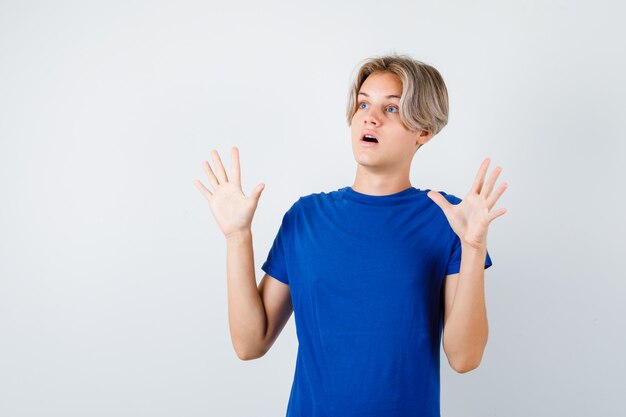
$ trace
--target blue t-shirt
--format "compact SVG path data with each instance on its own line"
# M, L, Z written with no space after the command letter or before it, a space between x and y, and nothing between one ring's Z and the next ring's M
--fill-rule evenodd
M412 417L440 417L440 348L443 319L443 281L446 275L460 272L461 242L442 211L426 194L431 189L421 190L414 187L389 195L375 196L356 192L349 186L327 193L323 192L302 196L286 212L262 270L290 287L298 344L294 378L286 413L287 417ZM450 203L459 204L461 198L439 191ZM485 269L493 264L487 251Z

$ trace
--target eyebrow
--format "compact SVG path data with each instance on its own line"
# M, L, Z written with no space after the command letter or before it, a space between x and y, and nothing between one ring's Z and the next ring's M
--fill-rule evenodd
M392 95L394 94L385 96L387 98L396 98L400 99L401 97L397 95ZM368 94L363 92L359 92L358 95L363 95L367 97L369 97L369 95Z

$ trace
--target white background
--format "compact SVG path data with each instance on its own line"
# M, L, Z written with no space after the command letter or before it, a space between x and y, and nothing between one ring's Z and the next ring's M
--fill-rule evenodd
M293 316L266 357L252 361L239 361L231 344L227 315L225 242L204 198L192 183L197 177L208 185L200 164L217 148L229 171L230 146L240 148L243 189L247 195L260 181L266 184L253 223L257 280L283 214L299 196L352 185L356 169L345 114L349 77L357 62L369 56L393 52L404 53L435 66L445 79L450 95L450 124L414 156L411 184L464 197L484 156L504 169L498 181L510 184L497 206L509 211L491 224L488 245L494 264L485 274L490 338L481 366L468 374L455 374L442 354L441 416L621 416L626 342L624 331L624 206L625 150L623 128L626 107L624 6L620 2L525 1L268 2L110 1L93 2L1 1L0 11L0 416L281 416L285 413L295 366L297 344Z

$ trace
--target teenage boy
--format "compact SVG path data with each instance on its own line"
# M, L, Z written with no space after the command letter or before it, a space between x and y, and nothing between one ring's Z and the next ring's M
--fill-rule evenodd
M238 357L244 360L260 358L270 349L294 311L298 345L296 366L286 416L357 416L440 417L440 342L451 367L462 374L478 367L487 342L488 330L484 291L484 270L493 264L486 247L488 226L507 209L492 209L507 187L505 182L493 191L502 168L496 167L485 183L489 158L484 159L464 200L451 194L412 187L409 177L411 162L417 150L432 139L448 122L448 95L442 77L435 68L406 56L390 55L371 58L362 63L350 86L346 118L351 128L351 144L357 167L354 183L341 189L302 196L287 210L262 269L266 273L257 288L255 276L251 224L264 184L257 185L249 197L241 189L238 147L232 147L230 180L216 150L212 151L216 173L205 160L204 168L215 191L210 191L196 179L196 186L206 196L213 214L226 239L229 320L232 342Z

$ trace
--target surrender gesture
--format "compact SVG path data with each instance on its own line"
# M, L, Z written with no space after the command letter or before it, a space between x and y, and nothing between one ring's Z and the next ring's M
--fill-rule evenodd
M499 166L494 169L486 184L485 180L486 172L490 162L490 158L486 158L482 163L475 178L473 185L468 193L459 204L452 204L437 191L429 191L427 195L442 209L451 227L458 236L463 244L476 248L486 248L486 242L488 227L494 219L506 213L506 208L491 211L495 204L507 187L507 183L502 183L496 191L492 193L496 180L502 170Z
M239 151L237 147L231 147L231 180L227 177L226 172L218 153L214 148L211 152L216 170L215 175L206 159L203 163L204 170L215 191L210 191L197 178L194 183L199 190L206 198L215 219L226 238L239 232L250 230L254 213L257 208L259 197L266 184L260 183L254 188L250 196L244 195L241 185L240 176Z

